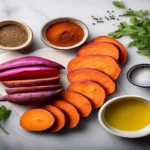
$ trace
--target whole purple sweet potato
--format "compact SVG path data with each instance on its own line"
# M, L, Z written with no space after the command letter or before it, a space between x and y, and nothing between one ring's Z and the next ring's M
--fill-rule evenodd
M64 69L66 68L62 65L56 62L43 58L35 56L28 56L24 57L11 60L7 62L0 64L0 71L6 70L14 68L26 67L33 66L44 66L57 69L59 70L60 69Z
M56 90L61 88L62 87L58 84L59 85L54 85L40 86L27 87L23 87L11 88L5 89L6 93L9 94L23 93L30 92L46 91Z
M0 97L0 101L10 101L8 102L16 104L20 105L31 106L43 104L47 103L55 99L62 91L62 89L58 89L60 90L48 91L42 91L36 92L22 93L7 95L1 98Z

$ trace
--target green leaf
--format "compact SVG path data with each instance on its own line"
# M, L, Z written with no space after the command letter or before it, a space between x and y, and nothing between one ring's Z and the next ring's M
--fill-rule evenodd
M122 15L123 16L136 16L142 18L146 15L150 14L149 13L149 11L147 10L140 10L136 11L132 10L127 10L129 11L125 11L127 12Z
M130 23L134 25L138 24L136 23L138 22L136 17L134 16L133 15L130 19Z
M108 35L116 39L119 38L124 35L124 32L123 32L119 30L117 30L117 31L109 33Z
M0 120L4 120L3 121L5 120L10 116L11 110L7 110L5 106L1 106L0 109Z
M113 1L113 5L120 8L125 8L125 6L123 2L121 1Z
M5 106L2 105L0 108L0 121L6 121L4 120L8 119L9 115L10 117L11 111L12 110L7 110ZM2 126L0 123L0 128L7 134L9 134Z

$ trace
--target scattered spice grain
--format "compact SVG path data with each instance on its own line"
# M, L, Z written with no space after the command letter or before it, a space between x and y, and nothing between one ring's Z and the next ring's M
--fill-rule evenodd
M0 45L7 47L16 47L20 46L26 42L28 38L28 35L25 29L22 27L18 25L12 24L8 24L10 25L5 25L1 27L0 28Z

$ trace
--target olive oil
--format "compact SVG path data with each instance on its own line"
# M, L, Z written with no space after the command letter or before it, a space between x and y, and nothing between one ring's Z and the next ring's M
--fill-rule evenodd
M150 107L147 103L140 99L134 98L136 99L122 99L114 102L107 106L104 113L104 117L106 122L111 126L117 129L127 131L134 131L139 130L145 127L150 124Z

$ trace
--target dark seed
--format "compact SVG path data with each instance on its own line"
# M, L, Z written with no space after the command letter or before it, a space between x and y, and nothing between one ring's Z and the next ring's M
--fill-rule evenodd
M131 10L131 8L127 9L130 10Z
M95 23L91 23L94 25L95 25Z
M113 10L112 12L114 12Z
M119 20L121 19L116 19Z
M122 15L119 15L120 18Z
M108 10L107 12L109 12Z

